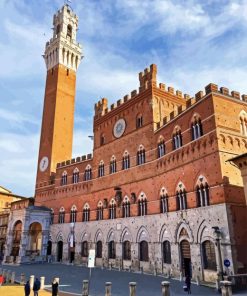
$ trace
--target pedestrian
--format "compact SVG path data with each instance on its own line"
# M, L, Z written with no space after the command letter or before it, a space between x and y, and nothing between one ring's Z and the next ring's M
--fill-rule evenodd
M187 275L185 281L186 287L187 285L187 290L188 294L191 294L191 279L189 275Z
M0 288L4 282L4 278L2 274L0 274Z
M57 278L54 278L52 284L52 296L57 296L58 294L58 283L56 279Z
M30 294L31 288L30 290L30 285L29 281L27 281L24 287L25 295L25 296L29 296Z
M34 296L38 296L38 292L40 289L41 284L38 278L36 278L34 282L33 288Z

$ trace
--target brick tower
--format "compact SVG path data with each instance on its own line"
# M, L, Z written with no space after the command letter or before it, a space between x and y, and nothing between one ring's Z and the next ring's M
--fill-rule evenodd
M45 90L43 113L41 133L37 172L36 187L41 183L48 185L52 180L52 176L58 162L71 158L72 154L74 115L75 92L76 80L76 72L81 59L81 45L76 40L76 35L78 24L78 17L74 14L72 10L68 5L64 5L54 16L53 21L53 37L46 44L44 56L47 69L46 85Z

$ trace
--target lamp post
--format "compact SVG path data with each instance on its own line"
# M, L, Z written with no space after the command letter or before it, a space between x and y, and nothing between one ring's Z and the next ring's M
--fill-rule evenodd
M223 266L221 250L221 246L220 241L222 233L217 225L211 228L214 230L215 239L215 243L217 248L218 260L218 264L217 281L217 288L220 289L219 284L224 278L223 277Z

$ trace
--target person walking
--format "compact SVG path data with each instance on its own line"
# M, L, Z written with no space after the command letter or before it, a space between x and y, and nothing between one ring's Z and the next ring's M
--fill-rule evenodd
M27 281L24 287L25 295L25 296L29 296L30 294L31 288L30 290L30 285L29 281Z
M52 284L52 296L57 296L58 294L58 283L56 279L54 277Z
M34 296L38 296L38 292L40 289L41 284L38 278L36 278L34 282L33 288Z
M187 290L188 294L191 294L191 279L189 275L187 275L185 281L186 287L187 285Z
M2 274L0 274L0 288L4 282L4 278Z

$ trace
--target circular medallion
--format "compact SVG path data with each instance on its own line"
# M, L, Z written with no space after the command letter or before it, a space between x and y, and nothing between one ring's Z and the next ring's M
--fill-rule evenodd
M113 129L113 133L116 138L118 138L122 136L125 130L126 126L125 120L123 119L119 119L115 124Z
M43 172L48 168L49 162L48 158L49 157L45 156L41 159L39 166L40 171Z

